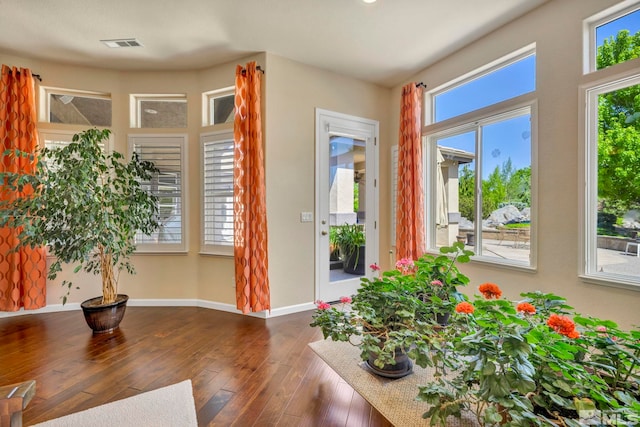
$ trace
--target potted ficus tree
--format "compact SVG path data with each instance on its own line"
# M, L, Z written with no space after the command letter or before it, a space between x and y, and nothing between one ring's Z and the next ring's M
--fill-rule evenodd
M102 296L81 303L88 325L96 332L108 332L118 327L129 296L118 294L118 279L121 271L135 272L129 256L135 251L135 233L150 234L158 228L158 198L143 187L143 183L150 181L157 170L151 162L141 160L135 152L129 162L118 152L105 153L102 147L109 137L110 131L93 128L74 135L70 144L58 149L43 148L35 155L11 149L2 155L37 163L34 174L7 172L0 174L0 179L9 190L18 192L22 195L12 200L0 202L0 225L19 229L18 246L47 247L50 255L55 256L46 276L53 281L66 263L74 266L74 272L84 271L102 276ZM73 284L65 279L61 285L67 289L62 299L65 304Z

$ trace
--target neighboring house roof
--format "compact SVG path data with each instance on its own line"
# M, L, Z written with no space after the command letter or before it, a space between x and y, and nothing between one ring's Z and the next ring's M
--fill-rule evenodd
M471 163L475 158L474 153L462 150L449 147L439 146L439 149L444 159L456 162L459 164L464 164Z

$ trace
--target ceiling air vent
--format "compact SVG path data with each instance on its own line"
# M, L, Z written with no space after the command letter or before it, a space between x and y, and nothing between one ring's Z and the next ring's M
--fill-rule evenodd
M122 39L100 40L100 41L110 48L136 47L141 47L144 45L140 41L134 38L130 38L126 39Z

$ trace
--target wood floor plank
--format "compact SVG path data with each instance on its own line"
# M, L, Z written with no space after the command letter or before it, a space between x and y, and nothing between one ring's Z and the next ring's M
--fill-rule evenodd
M199 426L213 426L217 424L213 421L218 414L234 396L234 393L226 390L220 390L197 412L198 422Z
M112 334L92 335L79 311L71 311L0 318L0 382L9 384L36 379L36 395L24 413L23 422L27 425L62 416L188 379L192 381L195 405L199 426L307 426L390 427L389 423L310 350L307 343L322 339L320 330L310 327L311 311L268 319L263 319L196 307L129 307L120 328Z

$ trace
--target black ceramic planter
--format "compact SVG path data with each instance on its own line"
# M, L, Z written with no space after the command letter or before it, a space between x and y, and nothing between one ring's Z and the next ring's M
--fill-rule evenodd
M344 272L350 274L361 275L365 275L365 246L360 246L357 252L354 251L345 257L344 264Z
M80 304L83 311L85 319L88 325L93 331L94 334L107 333L111 332L118 327L124 315L127 302L129 298L128 295L118 294L115 302L108 304L101 304L102 297L98 297L87 300Z
M374 362L377 357L371 353L369 359L365 362L372 372L380 376L388 378L401 378L410 374L413 372L413 366L412 362L404 352L396 351L395 354L395 364L386 364L381 368L376 366Z

